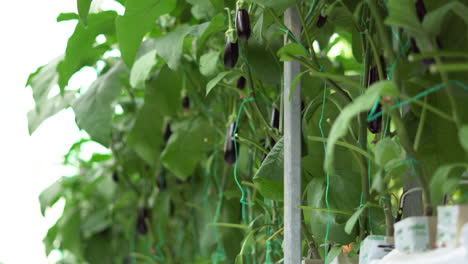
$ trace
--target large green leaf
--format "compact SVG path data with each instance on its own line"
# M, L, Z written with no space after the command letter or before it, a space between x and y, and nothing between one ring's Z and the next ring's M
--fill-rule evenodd
M73 34L68 41L64 60L58 64L57 69L59 76L58 82L61 89L64 89L72 75L83 67L86 66L92 65L110 48L105 45L95 46L96 37L101 34L108 35L114 34L115 30L114 21L117 13L113 11L104 11L96 14L90 14L88 17L88 23L87 27L80 21L77 25Z
M198 39L198 46L203 47L203 45L206 39L213 34L222 30L226 28L224 21L225 19L224 14L220 13L213 17L204 31L200 36Z
M193 16L197 19L209 19L214 15L216 14L216 10L211 1L212 0L185 0L189 3L193 5L191 9L191 12Z
M284 170L283 159L284 153L283 138L281 138L275 145L264 160L261 165L254 177L253 180L256 186L264 197L268 199L279 201L283 201L283 176Z
M348 130L349 125L352 119L364 111L369 111L374 105L375 101L379 99L379 96L396 96L400 93L394 83L390 81L381 81L376 83L375 83L367 89L365 93L357 98L350 104L345 107L334 123L329 135L327 145L325 163L325 168L327 171L331 171L334 163L334 151L336 142L345 135Z
M400 145L394 140L389 138L386 138L379 141L376 145L374 149L375 158L375 162L380 166L386 169L388 169L393 165L404 160L405 156L403 151Z
M460 176L456 177L449 177L452 170L456 168L468 168L468 163L455 163L441 166L435 171L433 175L430 183L431 197L431 202L434 204L440 204L444 196L450 194L459 186Z
M112 124L111 124L113 113L113 102L119 97L121 90L121 73L126 72L127 68L123 62L119 61L107 72L90 85L87 91L71 104L75 113L78 126L89 134L92 139L106 146L110 143Z
M217 66L219 59L219 52L217 51L212 51L210 52L205 54L201 56L199 65L200 69L200 73L204 75L205 76L212 76L216 71Z
M64 56L62 55L47 63L47 65L39 67L36 71L29 76L26 86L31 86L35 103L35 107L37 111L41 111L41 105L43 101L47 100L49 93L52 88L57 82L58 78L57 67L58 63L63 60Z
M460 2L453 1L447 3L441 7L428 13L425 17L423 23L424 29L431 34L432 37L437 37L439 34L441 32L444 18L452 12L464 20L466 26L468 26L468 9L465 5Z
M397 26L414 31L422 31L422 26L416 14L416 8L413 0L389 0L388 2L389 16L386 18L385 23L391 25Z
M156 39L155 47L156 47L157 54L164 58L171 69L176 70L179 66L183 48L184 40L190 33L196 36L200 36L205 30L209 24L208 22L203 24L183 27L170 32L167 34Z
M459 130L459 134L458 132L459 138L460 143L465 150L466 151L468 152L468 125L463 125Z
M157 63L156 54L156 50L151 50L153 51L147 52L147 53L136 60L132 67L130 75L130 83L132 87L138 88L140 87L144 87L144 82L147 80L152 69L156 64Z
M175 113L179 105L180 96L180 92L182 85L182 81L179 73L172 71L165 66L153 81L149 83L146 92L144 105L138 114L133 128L128 136L127 141L128 145L134 149L148 164L154 165L159 157L163 137L162 133L163 119L164 115L171 115Z
M32 134L45 120L61 111L62 110L68 107L75 97L76 91L65 91L63 95L60 94L48 99L41 99L40 110L36 108L29 111L27 115L28 121L28 129L30 134Z
M145 35L155 26L155 22L158 17L164 14L171 12L176 6L176 0L127 0L125 7L125 12L123 16L118 16L115 22L117 37L124 62L129 66L133 64L136 54Z
M199 162L205 158L204 155L207 151L212 149L211 145L215 143L211 141L212 130L206 120L199 118L191 120L186 120L172 124L173 134L170 139L167 146L161 155L161 161L174 175L184 180L188 178L193 172Z
M92 0L77 0L77 6L79 15L82 22L86 27L87 25L88 16Z

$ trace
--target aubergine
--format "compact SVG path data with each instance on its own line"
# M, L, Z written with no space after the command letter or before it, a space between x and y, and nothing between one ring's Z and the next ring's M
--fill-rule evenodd
M368 128L371 133L376 134L380 133L382 129L382 115L379 116L373 120L368 122L367 124ZM372 114L378 113L381 112L382 108L381 104L379 102L374 112ZM369 115L372 113L370 112L367 114Z
M115 183L118 183L119 181L119 176L117 172L118 171L114 171L112 175L112 178Z
M422 22L424 18L427 13L427 9L426 8L423 0L417 0L415 5L416 7L416 12L419 19Z
M163 137L165 145L166 143L167 145L167 143L169 139L172 134L171 126L169 122L165 127Z
M239 150L239 146L236 140L235 142L234 139L235 134L233 134L238 132L233 130L235 130L235 124L233 121L228 128L226 135L224 149L224 159L227 164L233 164L236 162Z
M244 90L246 85L246 78L242 76L237 80L237 82L236 87L240 90Z
M141 207L138 212L137 223L137 230L140 235L146 235L148 232L147 220L150 216L150 212L149 208L145 207Z
M185 111L188 111L190 107L190 100L188 96L184 96L182 99L182 103L181 101L182 106Z
M238 38L242 40L247 40L249 39L251 35L251 31L249 15L248 11L245 9L238 9L236 13L236 20L235 20Z
M326 24L327 20L327 16L325 16L319 15L316 25L319 28L321 28Z
M236 42L232 42L228 40L227 39L226 44L224 50L224 54L223 58L225 67L228 68L234 68L238 60L239 55L238 44L236 40Z

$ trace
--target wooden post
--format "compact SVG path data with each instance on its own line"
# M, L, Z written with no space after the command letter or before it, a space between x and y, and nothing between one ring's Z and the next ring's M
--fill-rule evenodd
M284 89L283 93L284 111L284 241L283 245L284 257L284 264L300 264L302 259L301 246L301 210L297 208L301 203L301 85L300 81L297 83L292 96L290 96L291 84L295 76L300 73L300 64L295 61L289 61L284 63ZM297 8L294 6L286 10L284 17L285 24L294 36L300 40L301 27Z

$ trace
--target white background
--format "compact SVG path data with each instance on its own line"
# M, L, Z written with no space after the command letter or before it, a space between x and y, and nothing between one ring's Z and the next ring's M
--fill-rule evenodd
M0 14L0 264L35 264L48 263L44 251L42 240L49 226L53 224L61 212L60 203L56 208L47 211L46 218L41 216L38 197L41 191L63 175L69 173L61 165L63 156L71 145L82 136L74 122L74 116L71 110L64 111L45 122L31 137L28 133L26 114L33 106L32 94L29 88L24 87L29 74L52 59L64 52L68 38L73 32L76 21L56 23L56 16L62 12L76 12L76 0L17 0L13 1L3 1ZM74 80L71 84L72 88L79 88L80 84L92 81L93 75L90 80Z

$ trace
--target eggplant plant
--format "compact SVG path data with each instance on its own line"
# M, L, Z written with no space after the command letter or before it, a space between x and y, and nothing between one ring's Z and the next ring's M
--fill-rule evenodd
M301 79L302 99L302 167L303 257L331 260L337 254L357 255L360 241L370 234L393 235L393 222L406 216L399 202L405 183L415 179L422 191L424 215L436 214L437 205L448 203L458 204L467 202L467 186L462 184L468 169L468 113L464 105L468 100L468 0L374 0L362 1L340 0L238 0L179 0L116 0L125 10L121 15L111 9L89 12L92 1L77 0L77 13L60 14L56 20L77 23L62 54L30 75L27 84L32 90L36 106L28 114L29 132L33 133L43 121L66 108L74 110L77 126L89 136L72 145L63 163L76 168L75 175L66 175L42 192L39 198L43 214L59 200L66 201L62 216L49 230L44 240L46 255L55 250L64 253L62 263L275 263L283 259L283 99L283 61L300 62L302 72L295 77L293 83ZM98 77L90 86L74 91L68 81L84 67L93 67ZM293 36L282 21L286 8L296 8L301 22L301 36ZM104 146L108 151L87 157L80 149L91 141ZM343 246L353 249L348 253L340 253ZM57 85L61 93L53 94Z

